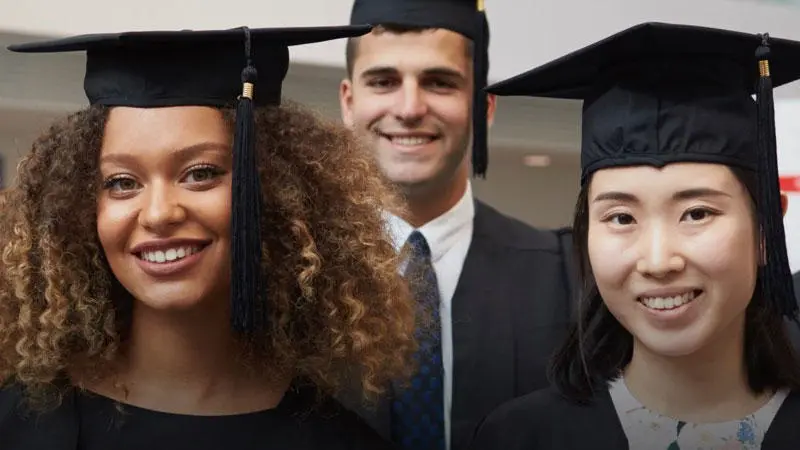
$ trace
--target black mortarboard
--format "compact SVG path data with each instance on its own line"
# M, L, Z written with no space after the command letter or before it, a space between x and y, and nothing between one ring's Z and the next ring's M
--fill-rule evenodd
M236 330L245 333L263 330L267 319L266 283L261 279L261 250L260 221L262 204L255 145L253 106L280 105L282 84L289 65L289 46L357 36L367 33L371 27L357 26L250 29L246 27L226 30L192 31L155 31L84 35L61 39L10 46L8 50L30 53L85 51L87 56L84 89L91 105L126 106L141 108L179 106L237 107L233 152L234 156L232 198L232 215L231 258L232 262L231 321Z
M408 27L447 29L461 34L474 42L474 54L473 67L474 81L472 123L473 128L472 159L473 173L478 176L485 177L488 164L487 135L487 100L484 88L487 84L488 68L489 27L484 8L484 0L355 0L351 13L350 24L392 25Z
M792 292L792 283L785 243L777 166L772 88L800 78L800 42L711 28L645 22L539 67L488 87L486 91L499 95L519 95L583 100L581 163L581 184L586 183L594 171L610 167L645 164L659 167L672 162L705 162L725 164L757 172L759 182L757 197L759 222L767 248L767 263L762 269L761 283L766 298L774 301L781 313L796 319L798 307Z

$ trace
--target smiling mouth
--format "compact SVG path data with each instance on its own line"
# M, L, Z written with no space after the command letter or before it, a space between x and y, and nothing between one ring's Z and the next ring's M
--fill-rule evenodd
M669 296L639 297L638 296L637 301L649 309L659 311L666 311L673 310L690 303L700 296L704 291L697 289L679 295Z
M157 250L150 250L134 253L135 256L141 260L155 264L167 264L179 261L194 254L198 253L204 250L208 244L201 245L184 245Z
M402 136L379 133L380 136L390 141L394 145L402 147L414 147L428 144L438 139L438 136L430 135L422 135L410 136L406 135Z

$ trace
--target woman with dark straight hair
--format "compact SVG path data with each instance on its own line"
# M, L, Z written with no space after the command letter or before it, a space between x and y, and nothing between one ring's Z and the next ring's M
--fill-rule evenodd
M785 326L798 321L781 217L787 205L779 190L771 87L800 78L800 43L716 29L649 23L628 29L589 47L489 88L494 94L583 99L582 177L574 221L574 244L582 282L577 322L553 361L550 374L554 386L504 404L485 419L474 440L472 449L665 449L800 449L800 363Z

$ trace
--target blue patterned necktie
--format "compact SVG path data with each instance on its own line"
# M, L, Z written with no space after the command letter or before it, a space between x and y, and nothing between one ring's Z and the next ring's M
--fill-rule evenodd
M418 368L408 387L397 387L391 407L392 440L407 450L445 450L443 369L441 339L441 328L439 311L440 299L437 279L431 260L430 249L423 235L418 231L413 231L406 244L410 246L411 254L405 274L410 283L418 305L430 319L430 325L417 330L419 349L415 356Z

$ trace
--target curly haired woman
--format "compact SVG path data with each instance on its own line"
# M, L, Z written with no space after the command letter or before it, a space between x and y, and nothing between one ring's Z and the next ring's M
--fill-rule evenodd
M84 36L11 48L21 52L87 51L86 93L92 105L51 126L19 166L17 184L6 193L10 208L0 220L0 377L7 384L0 394L0 440L4 449L96 450L101 449L382 449L388 446L360 420L331 399L338 390L357 378L364 393L376 395L388 380L407 374L407 362L414 349L414 307L397 267L397 256L384 233L380 210L393 199L370 158L340 127L326 124L298 106L280 102L280 87L288 66L288 46L363 34L369 27L332 27L305 29L245 29L198 32L147 32Z

